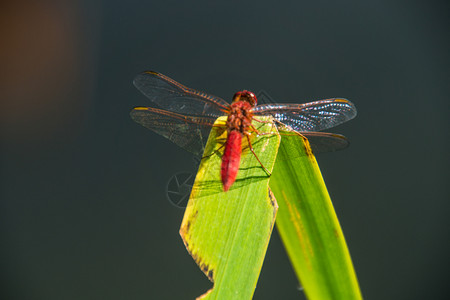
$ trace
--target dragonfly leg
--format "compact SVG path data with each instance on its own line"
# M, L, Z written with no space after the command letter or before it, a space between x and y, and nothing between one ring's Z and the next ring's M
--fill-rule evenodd
M271 132L266 132L262 133L257 130L254 125L250 125L251 129L258 135L271 135L275 134ZM273 127L276 125L274 124L276 123L272 122L277 120L271 120L263 121L265 120L260 120L254 117L251 119L261 123L271 123L272 125L271 131L273 131Z
M258 135L273 135L276 133L270 132L260 132L257 130L253 130L253 132L254 132Z
M289 134L282 133L284 134L281 135L296 135L302 137L303 139L307 139L306 137L299 132L294 130L287 125L283 123L282 122L275 119L274 118L274 123L277 123L282 126L288 129L289 129L289 131L293 133Z
M264 120L266 121L258 119L254 117L252 117L252 120L254 120L260 123L272 123L272 121L268 120Z
M260 132L259 130L254 127L254 125L250 125L250 130L251 128L252 133L256 133L258 135L274 135L274 133L273 132ZM271 131L274 129L272 127Z
M247 142L248 140L249 147L251 151L256 158L260 164L261 166L265 171L268 175L269 176L271 176L271 172L263 165L254 151L254 150L251 143L250 138L250 134L246 134Z
M211 154L205 155L200 159L203 159L207 158L213 155L225 146L225 143L223 143L218 149L214 150Z

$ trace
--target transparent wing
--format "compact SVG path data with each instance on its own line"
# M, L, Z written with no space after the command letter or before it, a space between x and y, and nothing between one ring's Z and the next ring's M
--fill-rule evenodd
M313 153L317 153L330 152L341 150L347 148L349 145L349 141L345 136L338 134L322 132L304 132L300 133L307 138L311 146Z
M136 76L133 82L136 87L147 97L160 108L177 113L179 113L196 116L205 116L218 117L224 115L223 110L227 108L229 105L226 101L218 97L211 95L189 88L162 74L152 71L147 71Z
M349 142L346 137L342 135L330 133L322 132L302 132L301 135L305 136L308 140L312 150L314 154L337 151L344 149L349 146ZM302 151L299 152L297 148L288 148L285 152L283 156L277 157L277 160L281 160L284 161L294 159L300 155L302 156L307 154ZM299 136L293 136L292 131L280 131L281 139L286 138L302 138ZM287 143L288 147L294 147L295 144Z
M130 114L132 119L143 126L167 138L179 146L196 155L200 156L202 155L210 132L215 120L215 117L201 117L187 116L151 107L135 107Z
M349 100L335 98L302 104L270 104L258 106L253 109L254 115L272 115L276 120L289 127L299 132L319 131L331 128L341 124L355 117L357 113L356 108Z

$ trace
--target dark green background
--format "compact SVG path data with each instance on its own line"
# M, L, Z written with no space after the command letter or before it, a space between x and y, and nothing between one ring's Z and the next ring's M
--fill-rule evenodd
M1 5L1 102L1 244L0 269L3 299L193 299L212 286L188 254L178 234L183 212L170 204L165 195L165 187L171 176L180 171L192 171L192 156L167 140L132 122L128 113L133 106L148 104L147 100L132 85L133 76L146 69L156 70L192 87L229 99L237 90L267 91L276 101L300 103L330 97L344 97L354 101L359 111L356 119L333 130L348 136L352 144L348 150L317 156L348 244L365 299L445 299L448 294L449 245L448 134L450 82L449 4L445 1L385 1L224 1L217 3L210 1L61 1L19 1ZM275 229L255 293L255 299L303 299L294 275Z

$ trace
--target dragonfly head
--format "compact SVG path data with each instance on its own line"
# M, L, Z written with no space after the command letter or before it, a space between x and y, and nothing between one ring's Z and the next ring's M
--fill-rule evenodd
M250 103L252 107L256 106L257 104L257 99L254 93L251 92L246 90L245 90L238 92L234 95L233 100L232 102L234 103L240 101L244 101Z

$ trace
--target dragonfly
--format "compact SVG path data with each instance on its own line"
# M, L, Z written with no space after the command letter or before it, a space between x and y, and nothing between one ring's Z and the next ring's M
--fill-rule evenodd
M320 131L334 127L354 118L357 113L356 107L349 100L342 98L333 98L301 104L258 104L255 94L246 90L235 93L231 104L219 97L187 87L164 75L154 71L146 71L136 76L133 82L137 89L141 92L152 102L153 106L136 106L130 113L132 120L165 137L186 150L198 156L202 156L210 132L217 118L227 114L227 138L224 144L224 153L222 157L221 176L224 191L229 190L236 178L239 167L242 148L242 138L246 138L250 149L264 170L270 175L269 171L265 168L252 148L250 137L253 133L259 134L258 130L251 124L253 120L258 121L258 116L272 116L275 125L297 133L307 138L314 152L326 152L339 150L347 147L349 143L345 136Z

